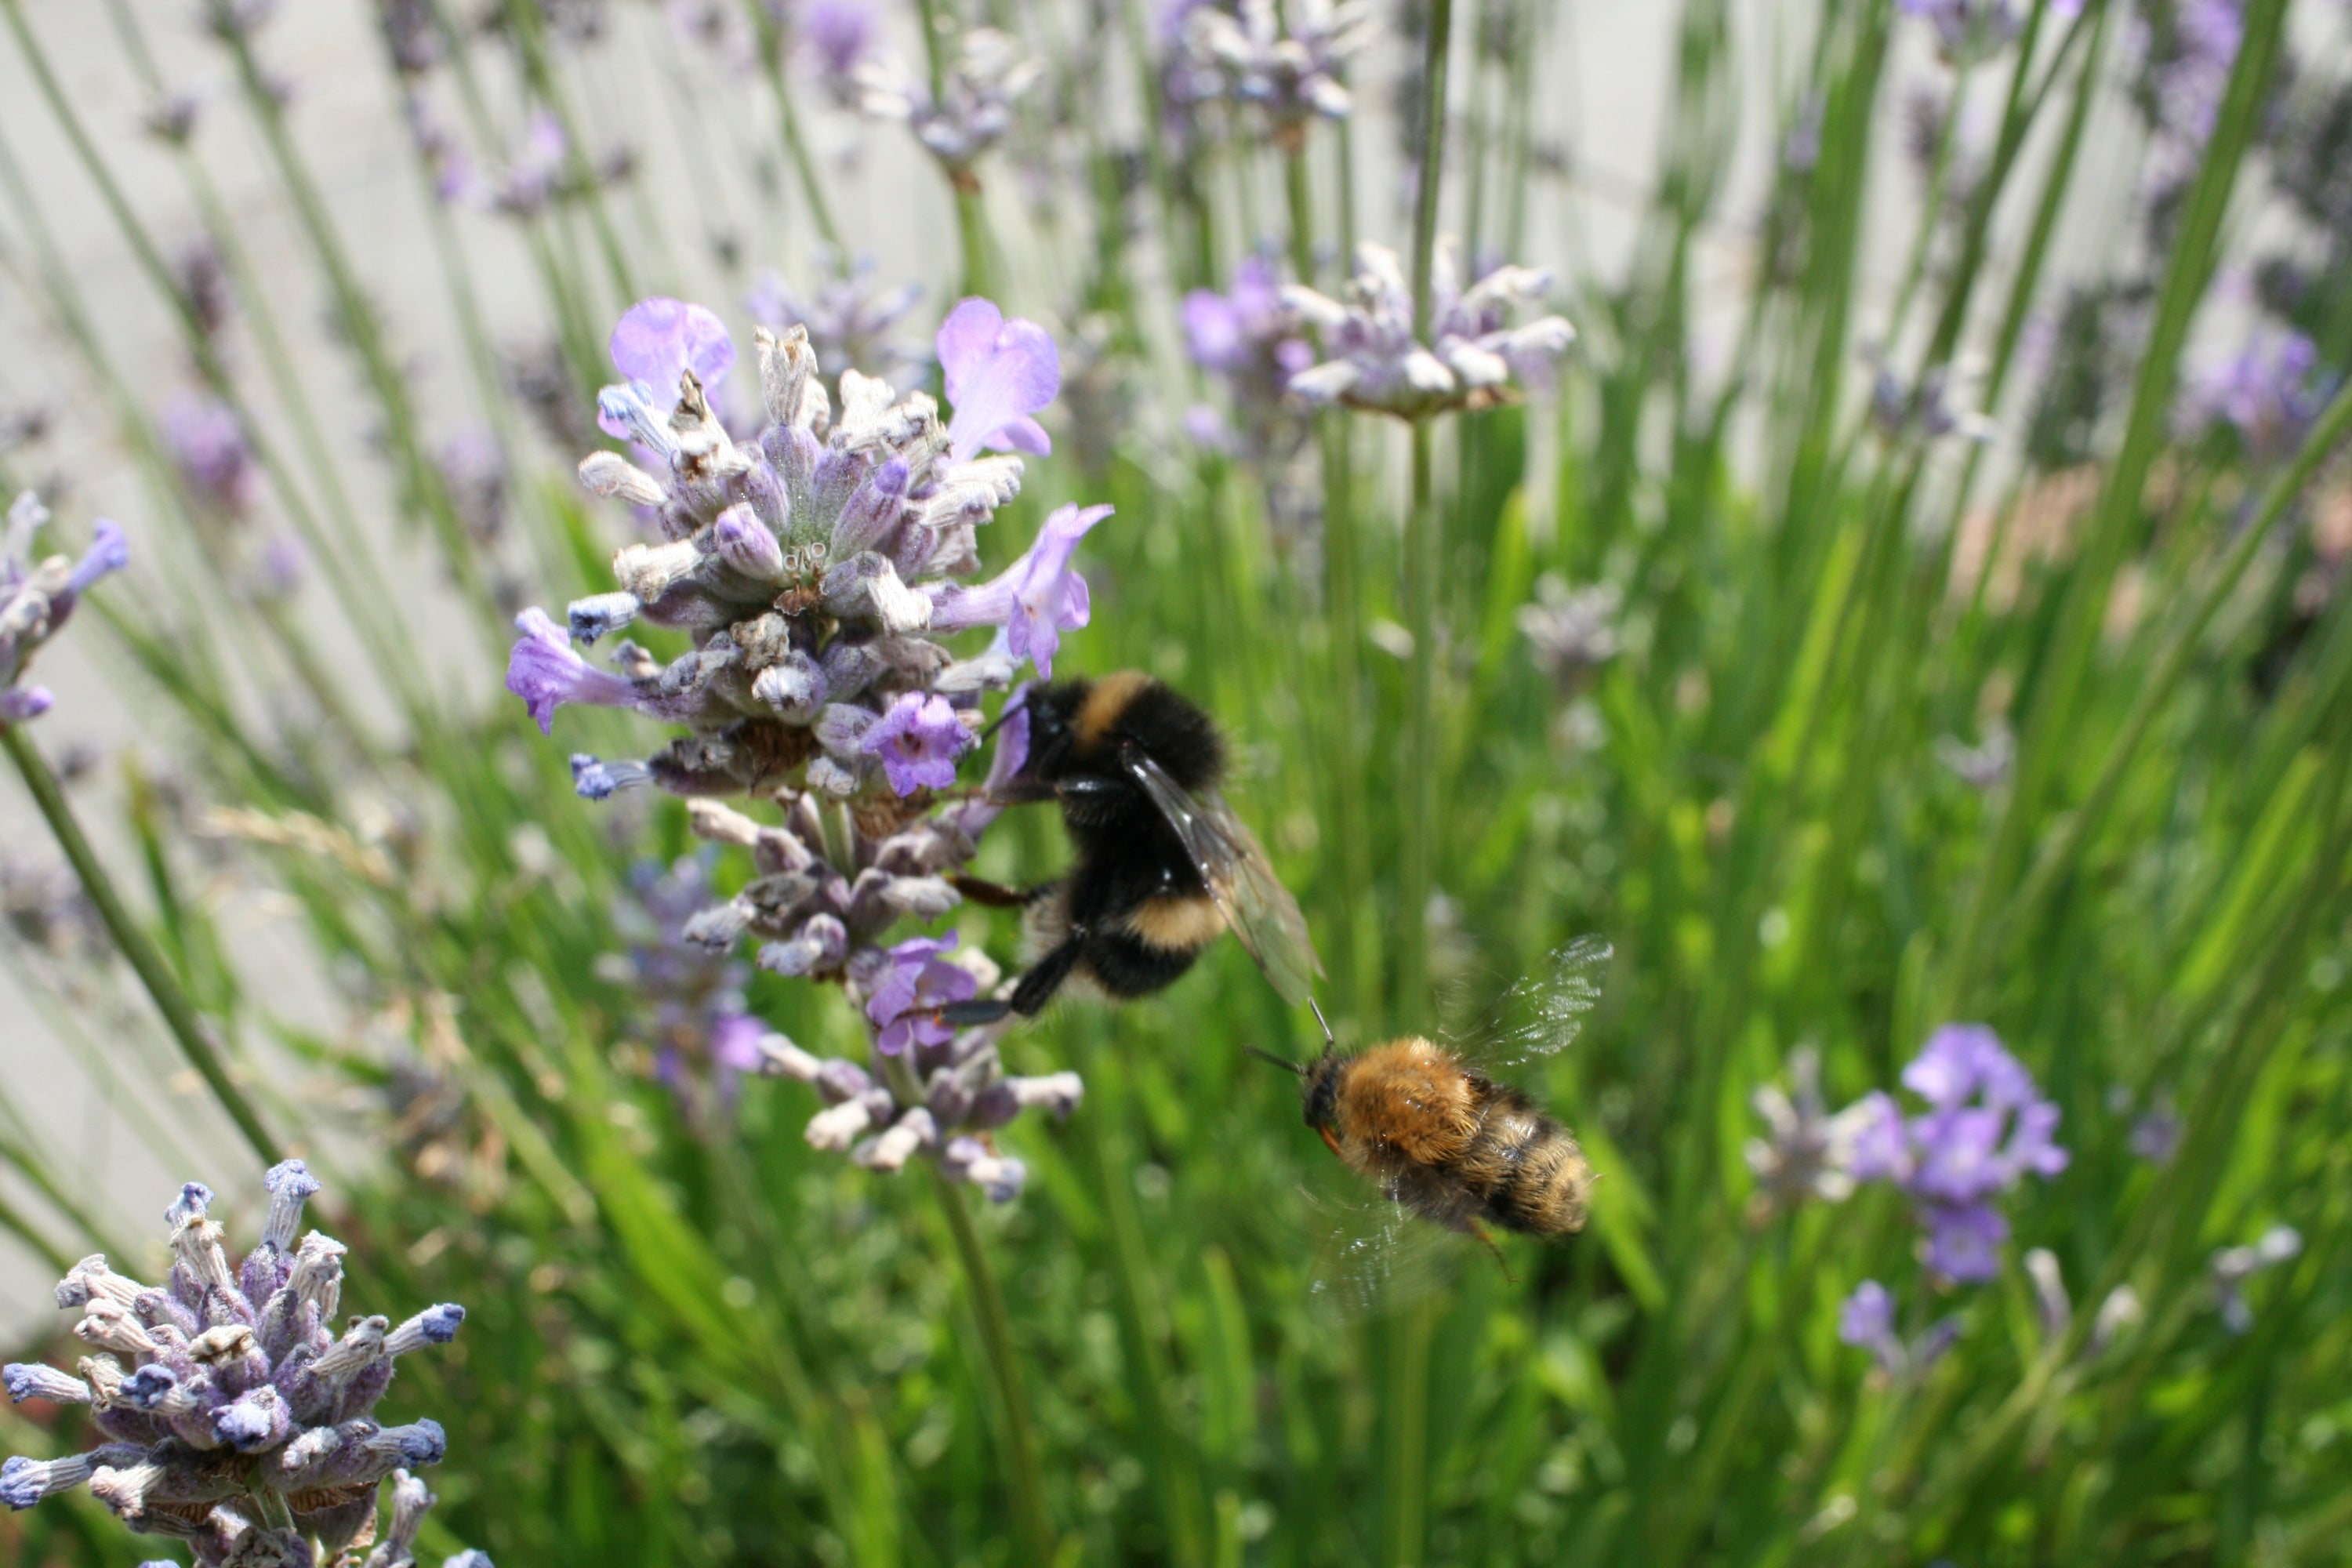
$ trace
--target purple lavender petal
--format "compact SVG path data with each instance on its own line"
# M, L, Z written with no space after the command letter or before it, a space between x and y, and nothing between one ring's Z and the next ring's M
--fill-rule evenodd
M959 303L940 328L935 342L953 416L948 428L956 461L967 461L986 447L1007 446L1006 427L1048 405L1058 394L1061 375L1057 351L1050 335L1035 323L1021 319L1006 320L994 303L975 296ZM1035 439L1044 441L1044 432L1032 424Z
M522 700L544 733L551 733L554 708L572 701L623 708L635 704L636 693L631 682L619 675L593 668L570 647L570 635L534 605L517 617L516 626L523 635L512 648L506 689Z
M859 751L880 758L892 788L903 797L924 786L941 790L953 785L956 774L955 759L975 743L947 699L933 693L902 692L878 721L866 730L858 743Z
M641 300L624 314L611 336L610 350L614 363L625 378L650 385L657 406L667 407L678 395L683 372L690 369L708 391L719 385L735 362L735 350L722 320L706 308L663 296Z

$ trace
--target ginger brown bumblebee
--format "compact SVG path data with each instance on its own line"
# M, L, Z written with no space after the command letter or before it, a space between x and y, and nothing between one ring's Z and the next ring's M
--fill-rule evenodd
M1418 1237L1394 1221L1400 1213L1475 1238L1495 1252L1486 1224L1544 1239L1581 1230L1593 1173L1573 1135L1521 1090L1487 1074L1565 1048L1600 994L1597 975L1613 952L1605 942L1587 937L1554 952L1544 973L1521 983L1501 999L1498 1013L1527 1002L1530 1016L1509 1026L1491 1026L1473 1040L1444 1042L1410 1035L1355 1051L1342 1051L1325 1029L1326 1048L1305 1065L1257 1053L1300 1076L1303 1118L1349 1171L1371 1183L1384 1201L1344 1217L1330 1247L1330 1271L1360 1305L1384 1292L1404 1253L1415 1250Z

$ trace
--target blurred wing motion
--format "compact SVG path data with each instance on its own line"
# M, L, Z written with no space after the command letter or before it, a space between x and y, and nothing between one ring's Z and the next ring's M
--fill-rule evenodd
M1294 1005L1309 999L1314 979L1323 973L1298 906L1276 875L1256 838L1213 790L1197 796L1186 791L1153 759L1130 746L1124 762L1178 836L1228 926L1285 1001Z
M1439 1292L1451 1283L1478 1247L1470 1237L1422 1219L1391 1198L1343 1197L1301 1187L1310 1219L1323 1229L1313 1257L1310 1293L1314 1305L1349 1321L1383 1317Z
M1601 997L1601 980L1614 950L1607 941L1589 934L1555 950L1539 971L1524 978L1504 994L1488 1014L1486 1021L1460 1038L1447 1040L1465 1060L1481 1068L1517 1066L1563 1050L1577 1038L1583 1018Z

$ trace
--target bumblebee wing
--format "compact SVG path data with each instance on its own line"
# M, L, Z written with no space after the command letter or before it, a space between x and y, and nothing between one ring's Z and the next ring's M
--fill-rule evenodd
M1481 1068L1513 1067L1558 1053L1576 1040L1585 1016L1601 997L1601 981L1614 951L1610 942L1590 934L1553 951L1540 969L1518 982L1502 995L1481 1025L1446 1042L1469 1064Z
M1322 973L1301 910L1272 868L1257 839L1214 790L1195 795L1184 789L1154 759L1130 747L1126 763L1179 837L1231 930L1286 1003L1296 1005L1310 997L1314 979Z
M1349 1321L1383 1317L1437 1294L1453 1280L1472 1244L1467 1237L1420 1218L1391 1197L1344 1197L1301 1187L1310 1219L1323 1232L1314 1257L1309 1290L1314 1305Z

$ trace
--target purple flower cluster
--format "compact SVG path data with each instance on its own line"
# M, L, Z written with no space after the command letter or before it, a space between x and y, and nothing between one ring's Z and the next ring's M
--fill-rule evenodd
M91 1451L44 1462L13 1456L0 1468L0 1501L19 1510L81 1484L135 1531L188 1541L199 1568L262 1563L295 1568L332 1561L377 1519L380 1483L404 1468L438 1463L446 1443L435 1421L385 1427L372 1417L403 1354L452 1339L466 1313L453 1303L430 1307L396 1325L383 1316L353 1317L339 1339L329 1326L340 1313L343 1246L314 1229L296 1242L306 1200L320 1189L300 1161L287 1161L264 1178L271 1201L258 1246L232 1266L205 1185L190 1182L166 1211L173 1261L166 1285L152 1288L113 1271L102 1255L82 1259L57 1288L59 1307L83 1310L73 1333L91 1348L74 1375L39 1363L0 1368L10 1398L86 1405L104 1443Z
M1044 79L1043 64L1023 53L1013 38L992 28L978 27L962 34L936 98L925 81L898 62L869 59L856 68L861 110L875 118L905 122L960 186L970 184L974 163L1012 127L1014 105Z
M1958 1337L1959 1321L1955 1315L1946 1317L1906 1343L1896 1330L1896 1304L1892 1294L1877 1280L1865 1279L1841 1303L1838 1335L1843 1343L1869 1350L1883 1372L1890 1378L1922 1375L1938 1361Z
M782 335L796 321L805 328L812 350L822 365L865 367L866 373L895 383L919 378L928 371L931 357L924 346L895 336L900 322L920 300L923 290L919 282L887 287L878 282L877 262L866 255L847 262L828 248L818 256L819 275L813 292L803 294L773 269L761 272L743 303L756 324ZM829 390L838 395L838 385L829 380Z
M40 647L64 627L81 595L100 578L128 565L128 542L121 525L103 518L95 522L92 545L76 561L61 555L35 560L31 554L35 534L50 520L48 510L30 490L21 493L7 510L4 531L0 531L0 725L25 721L50 709L55 699L47 689L24 681L26 668Z
M1189 421L1197 438L1233 452L1264 469L1272 470L1300 450L1309 428L1301 400L1291 396L1290 380L1315 364L1315 353L1302 315L1286 300L1276 267L1264 256L1250 256L1239 262L1227 292L1193 289L1181 303L1181 323L1191 358L1223 383L1233 413L1230 423L1214 409L1198 409Z
M1516 266L1496 266L1463 289L1454 247L1449 240L1438 246L1432 279L1433 318L1424 330L1415 321L1412 292L1397 254L1381 246L1363 245L1342 302L1296 284L1283 290L1286 303L1322 334L1325 350L1333 358L1290 376L1288 390L1313 404L1335 404L1414 419L1454 409L1493 405L1508 398L1512 382L1544 376L1574 340L1574 330L1563 316L1545 315L1514 329L1506 324L1514 309L1542 300L1551 289L1549 273Z
M1890 1095L1874 1091L1854 1108L1860 1112L1849 1169L1855 1180L1893 1182L1915 1198L1927 1230L1927 1262L1934 1270L1958 1281L1980 1281L1998 1277L2000 1247L2009 1235L2009 1223L1992 1201L2031 1174L2046 1178L2065 1169L2070 1155L2052 1140L2060 1117L2056 1104L2040 1098L2031 1077L1983 1025L1952 1025L1937 1030L1903 1075L1903 1085L1928 1102L1927 1110L1906 1117Z
M1349 62L1370 47L1379 31L1370 5L1363 0L1291 0L1286 20L1274 0L1238 0L1229 8L1212 4L1190 5L1171 24L1181 50L1181 68L1168 74L1171 88L1193 102L1217 96L1262 114L1269 132L1282 146L1297 148L1315 118L1339 120L1350 113L1353 100L1342 79Z
M819 1059L776 1034L761 1041L766 1071L811 1083L824 1104L808 1126L806 1137L817 1148L842 1152L868 1169L895 1173L918 1152L937 1160L949 1177L978 1186L992 1201L1007 1202L1019 1194L1027 1175L1024 1163L998 1150L992 1133L1031 1107L1065 1119L1081 1100L1084 1087L1075 1071L1024 1078L1006 1075L995 1041L1003 1026L958 1032L940 1025L927 1010L971 996L994 980L992 966L981 955L956 952L953 934L945 939L912 938L871 959L865 1011L877 1030L877 1057L873 1072L844 1058Z
M769 428L740 447L713 413L706 395L730 372L736 353L719 318L698 306L653 299L632 309L614 334L613 357L630 382L603 391L599 423L667 471L666 481L609 451L583 459L580 475L592 490L652 510L666 542L626 546L614 559L622 590L574 602L564 627L534 608L522 615L507 684L546 730L563 703L635 708L694 731L645 762L578 761L580 792L593 798L643 782L690 797L771 790L798 782L838 800L870 795L877 783L902 797L948 781L983 690L1008 686L1023 657L1048 674L1061 633L1087 624L1090 597L1069 561L1077 542L1108 510L1064 507L1049 517L1033 548L993 581L971 586L949 580L977 569L976 529L1019 489L1022 463L990 447L1043 453L1051 444L1034 416L1059 390L1058 354L1044 330L970 299L950 314L936 341L954 416L943 424L932 401L846 369L836 418L803 328L757 335ZM697 647L665 667L640 647L624 643L610 671L591 666L576 648L638 619L690 632ZM1005 628L996 647L957 661L935 638L982 626Z
M2027 8L2034 0L1898 0L1902 12L1929 23L1936 35L1939 52L1948 63L1963 67L1979 63L2003 50L2020 36L2024 25ZM2049 0L2048 12L2055 19L2071 19L2081 13L2083 0Z
M667 868L654 862L638 865L630 871L630 895L615 910L615 922L629 942L625 954L614 954L599 968L629 986L644 1005L641 1029L653 1052L654 1075L693 1110L700 1111L706 1089L715 1093L720 1106L731 1105L740 1076L759 1068L756 1042L766 1027L747 1013L743 989L749 967L688 934L696 915L718 901L711 877L713 852L682 858Z
M2234 429L2249 452L2271 459L2290 454L2324 405L2326 393L2317 346L2304 333L2290 330L2259 331L2236 353L2195 370L2184 393L2176 423L2187 433L2210 432L2226 426Z

